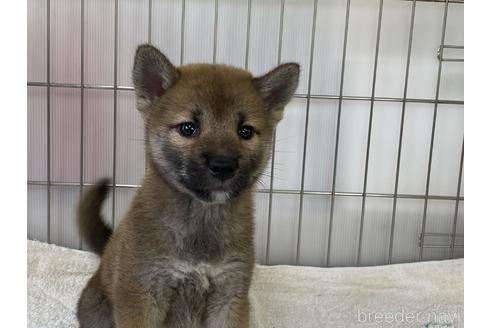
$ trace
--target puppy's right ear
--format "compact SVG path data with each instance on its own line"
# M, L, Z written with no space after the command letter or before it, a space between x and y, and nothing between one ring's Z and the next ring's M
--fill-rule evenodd
M141 111L145 111L159 98L165 94L177 81L179 77L179 72L169 60L156 48L148 44L138 46L135 56L132 77L137 99L137 109Z

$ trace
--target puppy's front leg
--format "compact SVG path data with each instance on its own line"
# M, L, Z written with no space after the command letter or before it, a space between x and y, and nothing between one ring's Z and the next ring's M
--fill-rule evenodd
M227 297L224 293L218 292L211 298L209 303L205 325L208 328L249 328L249 305L247 291L247 290L238 294L230 295L228 300L220 299L223 297Z
M229 263L229 268L217 276L213 279L214 291L209 297L207 307L207 314L205 322L205 327L210 328L245 328L249 327L249 309L248 292L251 281L252 262L243 262Z
M114 303L114 319L116 328L132 328L136 327L147 328L161 328L164 321L168 306L165 304L158 304L153 296L149 295L125 292L121 291L118 295Z

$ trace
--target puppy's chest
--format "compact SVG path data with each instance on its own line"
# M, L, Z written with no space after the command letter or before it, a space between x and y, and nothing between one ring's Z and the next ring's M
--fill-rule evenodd
M227 222L231 220L225 214L218 211L209 210L207 211L196 211L189 214L180 221L180 223L170 227L170 231L172 242L172 247L176 253L176 257L185 260L200 263L208 263L220 261L224 257L227 252L227 248L229 244L231 225Z
M195 231L184 235L176 235L176 252L178 256L183 259L191 260L202 263L201 266L202 269L209 268L205 263L218 260L222 258L226 252L226 242L223 236L223 232L221 231L215 230L209 227L202 228L204 229L199 228Z
M206 262L197 262L197 263L179 260L169 260L168 262L156 265L150 278L150 283L152 292L156 298L171 299L178 302L184 302L184 304L191 304L195 302L201 303L208 298L208 296L219 290L229 289L231 285L235 285L234 281L240 274L241 269L234 264L228 264L224 263L214 264Z
M206 262L191 263L191 262L176 260L178 261L170 262L166 272L171 275L171 279L175 281L171 284L178 286L182 284L195 286L199 289L208 290L216 287L222 283L229 274L233 272L233 268L224 264L213 264Z
M172 289L172 299L179 299L185 303L202 300L218 290L224 291L237 284L247 271L247 259L244 255L240 255L232 249L236 240L241 240L241 229L231 223L230 212L226 212L216 208L210 207L205 210L198 208L193 208L178 220L173 220L173 224L168 226L164 235L167 246L166 253L153 254L155 260L151 266L150 275L152 290L158 293L165 293Z

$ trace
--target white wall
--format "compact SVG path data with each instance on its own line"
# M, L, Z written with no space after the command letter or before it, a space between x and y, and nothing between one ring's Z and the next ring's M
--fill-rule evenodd
M310 99L304 183L302 177L307 100L304 94L338 96L340 91L345 23L346 0L318 0L314 44L312 48L313 0L285 0L280 62L297 61L303 66L296 98L287 106L285 118L278 126L273 181L273 190L322 192L303 195L303 201L298 193L276 193L272 196L269 264L296 263L297 237L300 233L299 264L322 266L326 264L328 239L331 235L329 266L356 265L363 197L336 195L332 204L330 195L322 194L332 191L339 101L335 99ZM247 49L248 0L218 0L217 37L214 50L215 0L185 0L184 25L181 21L183 2L175 0L118 0L117 62L114 66L115 0L84 0L84 15L81 19L81 0L50 0L50 79L52 83L81 84L82 78L86 85L113 86L116 71L118 87L130 87L132 59L136 46L149 40L149 6L151 2L151 41L165 52L174 63L215 62L246 67L258 75L277 65L281 4L280 0L251 0L249 45ZM83 109L80 88L50 87L50 161L52 185L50 195L50 242L70 247L80 247L73 211L78 200L81 165L84 184L113 173L113 134L116 127L116 184L137 185L144 174L143 132L141 119L135 109L133 91L119 90L114 98L113 90L83 89ZM444 3L417 2L408 83L407 97L425 101L406 103L398 193L418 197L397 199L392 262L416 261L419 257L418 239L423 218L429 155L439 63L436 52L440 44ZM348 99L342 101L335 192L363 193L371 102L349 97L371 97L372 91L379 4L378 0L351 0L343 90ZM449 234L439 240L428 238L426 243L449 244L453 225L463 137L463 62L443 62L439 98L453 103L438 105L437 110L429 195L447 198L428 200L426 232ZM47 240L47 186L38 183L47 180L47 87L30 85L28 91L28 238ZM374 97L403 98L412 5L412 1L386 0L383 8ZM395 184L402 101L374 101L366 192L371 193L393 194ZM360 264L367 265L387 263L390 240L393 198L366 197ZM47 0L28 0L28 82L47 82ZM258 261L265 262L269 206L269 193L257 193L257 231ZM449 4L445 44L463 45L463 4ZM116 190L116 223L120 220L135 190L121 187ZM425 248L422 259L448 258L449 248ZM456 232L463 235L463 203L459 201ZM264 177L258 188L269 189L271 179ZM112 199L108 199L105 211L111 219ZM311 90L309 84L311 50L313 48ZM456 248L455 256L463 256L463 248ZM330 235L329 224L333 205L333 218ZM116 121L113 112L115 98L117 107ZM302 216L299 233L299 211Z

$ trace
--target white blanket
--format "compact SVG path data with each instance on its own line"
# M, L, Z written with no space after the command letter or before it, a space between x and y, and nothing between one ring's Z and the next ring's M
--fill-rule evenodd
M251 319L253 327L290 327L294 328L309 327L463 327L463 260L442 261L355 268L322 268L283 266L256 266L250 294L252 308ZM38 242L28 241L28 327L37 328L78 327L75 312L78 297L86 282L97 267L99 261L96 255L82 251L73 250Z

